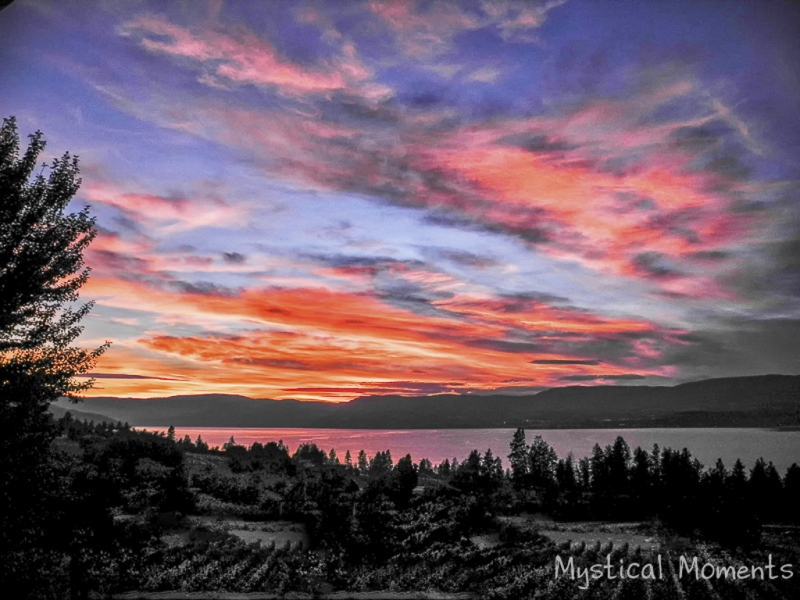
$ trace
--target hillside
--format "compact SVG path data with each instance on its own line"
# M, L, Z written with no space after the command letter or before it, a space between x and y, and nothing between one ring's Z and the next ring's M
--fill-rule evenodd
M751 377L712 379L672 386L575 386L551 389L527 396L492 395L441 395L417 397L383 396L362 397L342 404L288 400L253 399L242 396L216 394L146 399L88 398L80 405L80 409L139 426L230 427L309 427L382 429L387 428L490 428L494 427L577 428L711 427L763 427L800 425L800 376L768 375ZM74 411L75 405L62 400L56 405Z

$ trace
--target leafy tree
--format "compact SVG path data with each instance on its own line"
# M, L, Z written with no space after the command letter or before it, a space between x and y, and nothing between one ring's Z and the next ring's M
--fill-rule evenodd
M6 586L17 590L17 597L41 596L43 580L56 575L40 549L55 546L43 543L51 534L49 517L53 514L59 488L50 446L57 430L47 409L50 403L63 395L74 399L93 385L93 380L77 381L75 376L89 372L108 345L86 350L72 345L82 330L80 323L90 310L93 303L79 304L79 290L86 281L90 270L84 265L83 252L95 236L94 220L86 209L68 213L68 205L80 186L78 159L67 153L34 175L39 157L45 146L41 131L30 136L27 150L20 156L20 143L15 118L7 118L0 129L0 455L5 488L0 497L0 561Z
M93 218L89 216L88 207L78 212L66 213L67 207L80 185L78 160L67 153L52 162L48 178L41 173L33 175L37 160L45 145L41 132L31 135L29 147L23 156L19 157L19 139L14 118L4 120L0 135L0 296L0 391L3 399L3 416L21 419L39 412L60 395L71 397L92 387L93 380L77 382L75 376L89 371L106 346L91 350L69 346L82 331L80 323L92 307L92 302L73 307L79 299L78 291L88 278L89 269L84 266L83 252L96 234Z

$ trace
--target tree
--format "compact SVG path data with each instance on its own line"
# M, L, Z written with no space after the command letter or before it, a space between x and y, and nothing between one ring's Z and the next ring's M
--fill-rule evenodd
M558 458L554 449L540 436L535 436L533 443L528 448L528 464L530 485L544 500L548 500L556 488L555 473Z
M528 448L525 437L525 433L522 428L518 428L514 434L510 446L511 452L508 456L510 461L512 476L515 485L518 489L524 486L529 471L528 466Z
M369 463L365 452L362 448L359 453L357 459L357 467L360 475L366 476L369 470Z
M384 474L389 473L393 467L393 462L390 451L388 449L382 452L380 451L376 453L374 457L370 460L369 467L369 476L372 478L377 478Z
M45 177L46 165L35 175L38 159L45 146L41 131L30 136L28 148L20 157L20 143L15 118L4 119L0 134L0 458L5 486L0 497L0 562L3 566L3 581L21 592L20 596L41 594L42 578L51 577L42 548L55 548L50 538L59 485L51 445L57 429L47 409L50 403L63 395L74 400L93 385L93 380L77 381L75 376L89 372L108 344L95 349L80 348L72 345L82 330L80 322L88 313L93 303L79 304L79 290L86 281L90 270L84 266L83 252L97 233L87 207L77 212L68 212L68 205L80 186L78 159L67 153L52 162Z
M95 236L94 221L87 207L78 212L66 213L67 207L80 185L78 160L67 153L52 162L48 178L41 173L33 175L37 160L45 145L41 132L31 135L29 147L22 157L18 157L19 143L15 119L4 119L0 135L0 301L0 391L4 413L46 408L49 402L62 396L73 397L92 386L93 380L77 382L75 376L89 371L108 345L92 350L69 346L82 331L80 323L92 307L91 302L74 307L79 298L78 291L88 278L89 269L84 266L83 252Z

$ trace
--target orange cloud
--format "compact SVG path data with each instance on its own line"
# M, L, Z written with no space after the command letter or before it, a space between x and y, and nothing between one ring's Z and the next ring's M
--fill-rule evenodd
M87 293L96 297L99 305L153 311L168 319L172 316L211 327L220 332L181 336L151 331L132 346L128 341L119 355L113 347L97 366L99 372L120 372L173 377L179 381L104 379L97 393L108 394L117 389L130 394L149 395L156 389L166 392L225 389L256 396L346 399L378 389L409 394L423 386L443 385L449 389L493 389L502 381L514 381L521 385L543 385L556 382L566 373L618 375L631 372L632 360L608 361L601 365L583 359L568 367L551 360L569 355L554 351L566 339L575 346L635 334L625 345L640 344L647 360L659 357L666 334L650 324L626 319L604 319L577 311L557 309L541 303L462 296L435 304L442 316L422 315L384 303L374 296L315 289L272 289L246 290L236 297L191 292L175 293L133 282L93 278L87 286ZM661 374L665 368L648 366L646 359L635 365L640 374ZM516 338L528 336L530 341L522 344L506 339L511 330ZM230 331L233 325L239 330L244 323L252 327L244 331ZM167 370L157 362L162 359L173 366ZM334 387L338 392L308 391ZM552 359L535 365L535 359ZM348 394L344 388L360 391Z

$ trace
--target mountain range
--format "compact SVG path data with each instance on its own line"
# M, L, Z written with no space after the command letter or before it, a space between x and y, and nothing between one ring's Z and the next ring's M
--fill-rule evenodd
M800 376L766 375L762 376L711 379L671 386L574 386L550 389L528 395L470 395L444 394L414 397L392 396L367 396L340 403L261 399L222 394L190 395L143 399L103 397L88 398L76 405L63 398L53 405L53 410L76 410L92 414L96 420L104 416L136 426L349 428L358 429L545 428L740 427L800 427Z

